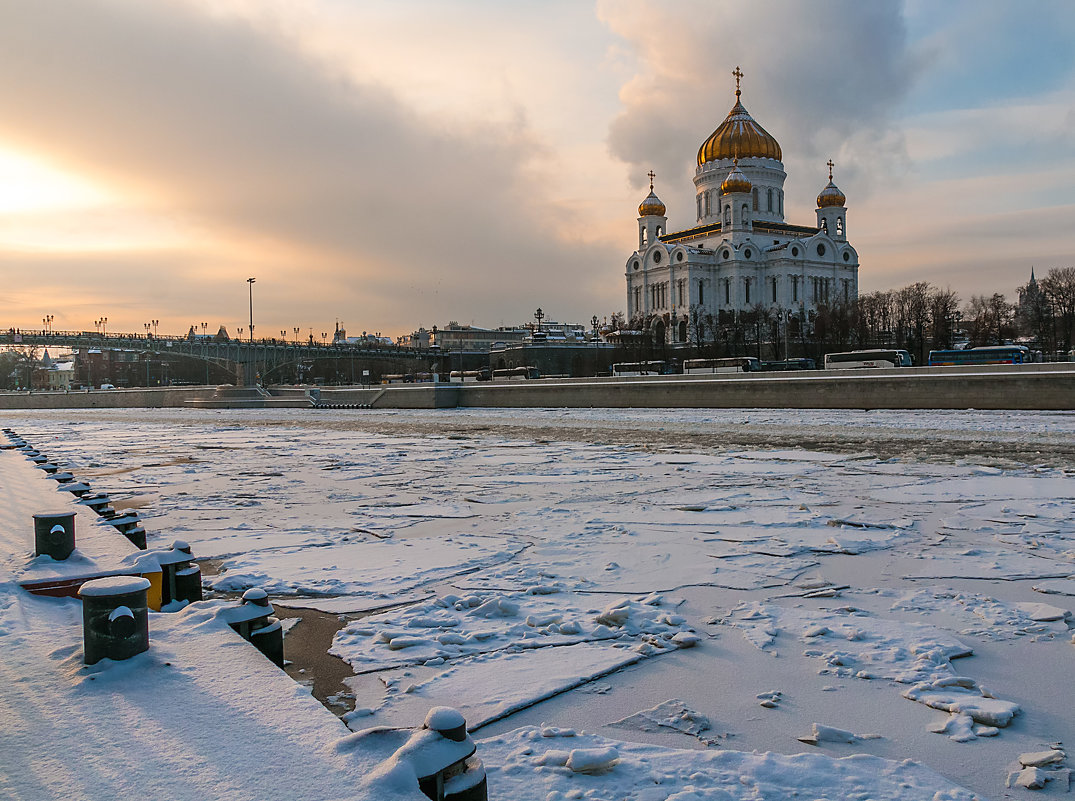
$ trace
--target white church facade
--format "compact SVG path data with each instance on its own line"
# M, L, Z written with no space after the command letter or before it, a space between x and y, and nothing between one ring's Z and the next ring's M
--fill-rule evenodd
M858 294L858 254L848 241L845 197L832 181L833 162L829 162L829 182L817 197L816 225L792 225L785 222L782 155L779 143L752 118L740 101L740 70L736 68L736 103L720 126L700 146L694 180L696 191L696 226L668 233L666 207L654 193L651 173L650 193L639 206L637 250L626 260L627 318L643 319L673 342L686 342L693 315L720 317L722 312L733 314L760 308L805 315L820 305L855 300Z

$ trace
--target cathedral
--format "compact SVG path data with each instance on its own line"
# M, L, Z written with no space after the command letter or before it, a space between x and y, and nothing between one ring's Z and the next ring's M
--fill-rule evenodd
M626 265L628 319L644 318L660 338L673 342L686 342L693 313L719 318L722 312L734 314L757 308L803 316L820 305L856 300L858 291L858 255L847 239L845 197L832 181L833 162L829 161L829 181L817 197L816 226L791 225L785 222L782 154L779 142L751 117L740 100L742 72L736 67L736 102L724 121L699 147L694 182L696 189L696 226L668 233L666 207L653 191L653 172L649 173L650 193L639 206L638 246Z

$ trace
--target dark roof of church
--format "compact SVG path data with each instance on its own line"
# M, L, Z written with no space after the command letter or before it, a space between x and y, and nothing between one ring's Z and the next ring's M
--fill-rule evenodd
M756 221L752 224L752 231L759 233L781 234L789 236L812 236L818 233L820 229L810 226L800 226L783 223ZM675 243L687 239L699 238L712 234L720 233L722 229L722 223L714 223L706 225L666 234L660 237L660 241L667 243Z

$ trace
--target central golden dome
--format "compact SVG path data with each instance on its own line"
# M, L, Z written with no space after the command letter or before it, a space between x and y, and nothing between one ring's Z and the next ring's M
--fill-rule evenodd
M767 158L780 161L782 157L781 149L775 138L753 119L739 100L741 92L737 87L735 104L722 124L711 134L698 151L697 162L699 166L711 161L726 160L737 158Z

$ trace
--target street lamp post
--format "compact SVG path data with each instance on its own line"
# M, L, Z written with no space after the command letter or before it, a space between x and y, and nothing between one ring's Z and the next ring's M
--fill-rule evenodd
M252 343L254 336L254 327L252 305L252 287L256 280L256 279L252 277L247 279L249 290L249 308L250 312L249 335L250 340Z
M299 342L299 338L300 328L298 327L293 327L293 331L295 338L295 342L297 343Z

